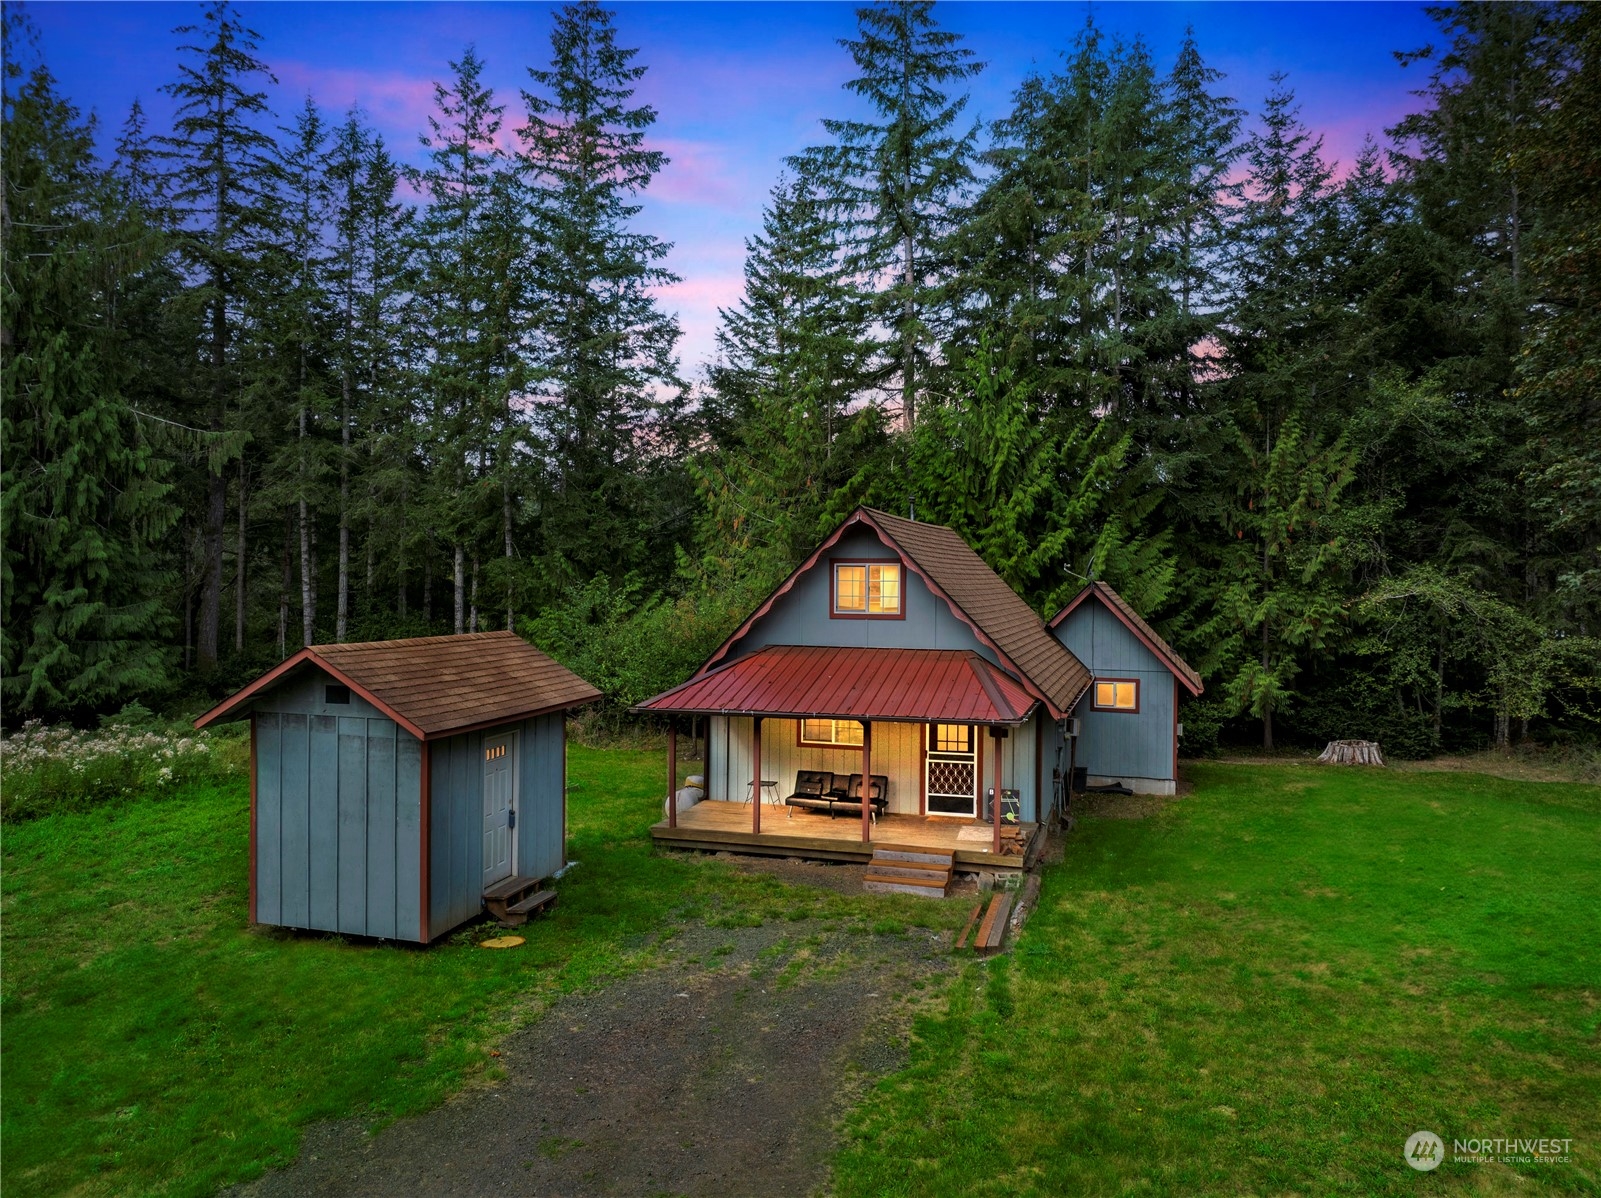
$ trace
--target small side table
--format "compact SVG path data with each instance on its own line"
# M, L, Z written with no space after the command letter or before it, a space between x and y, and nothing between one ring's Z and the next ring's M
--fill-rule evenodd
M777 793L777 780L763 779L760 781L761 793L761 802L765 805L781 805L781 800ZM752 800L754 789L756 784L754 780L747 785L747 796L745 801L748 805Z

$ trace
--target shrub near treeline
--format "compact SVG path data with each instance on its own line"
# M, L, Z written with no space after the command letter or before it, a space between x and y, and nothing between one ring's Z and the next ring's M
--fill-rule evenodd
M14 734L0 739L0 818L9 823L65 811L75 811L106 803L150 797L189 782L242 775L249 752L244 728L195 732L186 724L167 726L150 722L150 713L134 703L93 731L64 725L48 726L37 720L27 722Z

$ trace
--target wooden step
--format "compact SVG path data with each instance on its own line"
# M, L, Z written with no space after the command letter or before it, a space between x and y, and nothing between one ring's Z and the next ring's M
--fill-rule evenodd
M526 922L531 915L554 906L557 899L556 891L541 890L506 907L504 912L497 912L497 919L502 925L512 927L520 926Z
M906 862L917 862L949 867L954 863L954 852L935 850L914 846L901 846L889 844L875 844L873 856L875 860Z
M951 867L918 862L906 862L895 860L884 860L874 859L868 866L869 871L877 875L916 878L939 878L947 881L952 871Z
M923 880L898 877L885 877L869 873L863 879L864 889L870 892L885 893L905 893L923 897L944 898L948 879L938 878Z
M511 900L524 892L537 886L541 879L525 876L513 876L499 881L484 889L482 896L485 902L490 902Z

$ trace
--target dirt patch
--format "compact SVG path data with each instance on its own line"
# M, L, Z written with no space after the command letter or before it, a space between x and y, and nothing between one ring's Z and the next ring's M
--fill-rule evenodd
M845 862L826 862L727 852L718 852L716 856L727 861L741 872L769 876L790 884L811 886L854 895L863 894L863 880L868 869L865 865Z
M1390 762L1392 767L1403 771L1479 773L1514 781L1601 784L1601 764L1595 756L1579 754L1564 756L1553 754L1482 752L1439 757L1427 760Z
M1072 811L1075 818L1133 819L1144 819L1157 814L1176 801L1176 796L1141 794L1127 795L1099 793L1083 793L1073 796Z
M441 1198L503 1192L557 1196L641 1194L694 1195L808 1195L822 1188L838 1122L868 1081L904 1065L911 1015L936 975L950 967L943 933L914 929L903 936L850 933L802 920L782 927L687 929L663 947L664 965L599 992L561 998L535 1025L513 1034L499 1046L505 1078L465 1092L440 1108L369 1135L358 1120L309 1129L297 1164L230 1192L240 1198L425 1194Z

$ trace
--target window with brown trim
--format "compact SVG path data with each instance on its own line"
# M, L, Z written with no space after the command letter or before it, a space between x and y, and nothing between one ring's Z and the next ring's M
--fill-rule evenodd
M1119 679L1096 680L1094 685L1093 708L1097 710L1127 713L1139 713L1139 680Z
M827 747L845 747L860 748L863 743L863 727L858 721L823 718L819 719L803 719L799 721L799 744Z
M903 615L902 576L900 564L893 562L834 562L833 567L832 614L842 616L899 618Z

